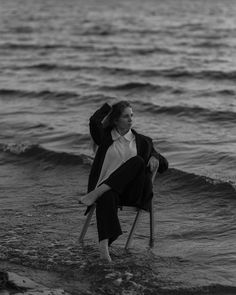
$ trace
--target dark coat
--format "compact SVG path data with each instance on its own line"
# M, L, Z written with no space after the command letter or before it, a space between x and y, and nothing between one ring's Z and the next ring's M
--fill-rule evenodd
M100 175L105 156L107 151L109 147L113 142L111 134L111 129L107 128L104 128L102 122L109 112L111 108L108 104L104 104L103 106L94 113L90 119L90 133L95 143L98 147L90 173L88 184L88 193L95 188ZM155 156L159 161L159 167L158 172L161 173L168 169L168 163L166 159L154 149L152 140L151 138L138 133L132 129L133 134L134 132L136 142L137 150L137 155L143 158L146 167L151 156ZM152 193L152 184L149 180L146 185L151 186L144 189L144 192ZM151 180L151 173L148 167L146 172L150 175L150 180Z

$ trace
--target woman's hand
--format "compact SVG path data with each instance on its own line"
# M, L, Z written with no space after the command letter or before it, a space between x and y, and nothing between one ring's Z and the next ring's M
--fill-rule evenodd
M151 172L156 171L154 170L158 169L159 165L159 161L156 157L152 156L151 156L148 162L147 166L150 167Z

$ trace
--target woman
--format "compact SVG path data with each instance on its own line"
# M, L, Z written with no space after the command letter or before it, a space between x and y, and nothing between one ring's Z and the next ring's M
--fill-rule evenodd
M133 121L133 112L130 103L126 101L121 101L111 106L105 104L98 110L94 113L90 119L90 132L93 140L98 147L89 177L88 188L88 194L81 198L80 202L90 207L96 201L96 213L100 253L102 258L111 261L108 246L122 233L117 214L118 205L126 205L135 206L149 211L151 199L153 195L152 190L151 173L157 166L160 173L164 172L168 167L168 163L165 158L155 151L151 138L140 134L131 128Z

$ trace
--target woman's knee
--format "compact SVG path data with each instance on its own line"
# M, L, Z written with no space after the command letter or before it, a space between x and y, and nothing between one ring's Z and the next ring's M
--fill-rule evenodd
M141 156L137 155L133 157L128 160L135 166L135 169L140 169L145 167L145 165L144 160Z

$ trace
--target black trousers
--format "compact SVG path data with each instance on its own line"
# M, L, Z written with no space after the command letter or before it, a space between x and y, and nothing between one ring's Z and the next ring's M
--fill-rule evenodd
M123 234L121 228L117 213L119 205L135 206L141 208L148 210L149 203L152 197L152 191L148 192L145 192L145 186L147 181L151 181L151 172L148 173L143 160L139 155L131 158L123 164L109 176L110 177L103 182L112 188L103 194L96 202L96 215L99 241L106 239L109 239L109 246L119 235Z

